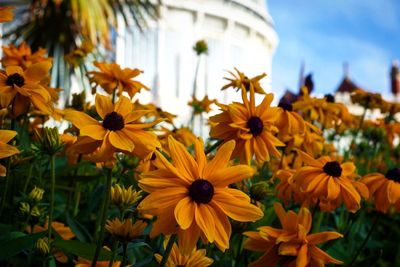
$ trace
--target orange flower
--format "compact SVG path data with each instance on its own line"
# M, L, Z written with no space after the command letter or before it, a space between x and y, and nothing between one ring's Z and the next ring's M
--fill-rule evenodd
M185 250L183 250L174 243L172 249L165 266L168 267L176 267L180 266L195 267L206 267L212 264L214 261L210 258L206 257L206 249L201 249L197 250L196 247L190 254L186 255L182 252ZM158 254L154 254L155 258L159 264L162 260L162 255ZM167 244L167 238L164 242L164 248Z
M1 107L6 108L12 104L12 112L14 116L18 116L27 112L31 102L37 109L46 114L52 114L54 110L51 95L41 83L42 80L46 78L51 67L51 62L45 61L30 65L25 71L20 66L12 66L6 67L6 72L0 72L0 101Z
M210 105L214 104L218 102L214 99L210 100L208 97L208 95L207 95L201 100L200 100L195 97L187 104L192 107L194 112L192 113L196 114L207 113L211 111Z
M0 159L6 158L14 155L19 153L19 151L16 147L6 144L17 135L17 132L8 130L0 130ZM0 163L0 176L6 176L6 168L2 165Z
M66 225L60 222L54 221L51 223L52 227L64 240L69 240L76 236L75 235L68 226L64 226ZM29 227L26 229L28 233L37 233L45 231L48 229L48 221L46 221L44 225L45 226L35 225L33 228L33 230Z
M12 6L7 6L5 7L0 7L0 23L9 22L13 20L14 18L14 13L12 11L16 8Z
M73 110L66 110L65 119L71 121L80 131L80 137L87 137L79 140L72 146L80 153L95 152L90 158L96 162L101 162L110 160L115 152L120 151L127 154L133 154L143 158L160 146L155 134L148 131L144 131L145 128L150 128L160 121L155 121L148 123L142 123L138 120L149 111L137 110L133 110L134 106L127 97L121 96L115 106L108 97L97 94L95 102L97 112L101 118L102 122L96 120L85 113Z
M223 112L210 118L212 125L210 136L216 138L223 139L225 142L232 139L236 141L237 145L232 155L234 157L239 156L242 162L249 164L254 154L259 164L270 160L271 155L280 159L280 152L275 148L286 145L273 135L279 130L273 124L276 118L277 112L277 108L271 108L270 105L273 99L273 94L266 94L261 104L256 107L253 86L250 86L250 102L244 89L242 93L243 104L235 102L229 105L220 105Z
M318 198L320 201L320 206L322 210L330 211L338 207L342 201L350 212L355 212L360 208L361 196L368 198L368 189L364 184L354 180L356 168L353 163L349 162L343 163L341 164L328 156L324 156L318 159L314 159L310 156L302 151L298 151L299 155L308 166L300 168L295 175L296 184L300 191L306 193L311 197Z
M298 214L292 211L286 212L280 203L274 203L275 211L282 225L282 229L265 226L258 228L259 232L246 232L243 234L250 238L245 243L245 248L253 251L266 252L258 260L250 264L250 267L261 267L274 266L278 265L283 267L290 266L302 267L311 266L325 266L325 264L342 264L342 262L333 258L316 246L327 241L343 237L340 233L334 232L324 232L313 234L309 234L312 223L312 217L310 211L306 208L301 208Z
M245 74L241 72L236 68L235 69L237 75L230 71L228 71L233 77L234 78L229 78L225 77L223 78L231 82L223 86L221 90L224 90L231 87L236 89L239 90L244 89L242 90L250 91L250 87L253 87L255 92L261 94L265 94L265 92L261 86L259 82L260 80L266 76L266 74L264 73L260 75L256 76L252 78L248 78Z
M4 46L2 47L4 55L1 61L4 67L13 66L19 66L25 69L31 65L40 62L47 61L51 62L51 58L45 57L46 49L40 48L34 53L32 53L30 46L24 42L17 47L12 44L9 46Z
M153 226L151 236L155 236L161 233L167 234L178 233L180 246L188 255L195 247L200 236L204 242L214 242L219 249L223 251L229 247L229 241L231 233L231 227L228 217L243 222L259 220L263 215L263 211L251 204L250 199L246 194L236 189L228 188L229 184L237 182L253 175L255 170L246 165L228 166L229 160L235 144L233 140L221 146L212 160L208 162L204 150L204 143L200 140L196 140L194 147L195 159L190 155L183 145L170 136L169 140L169 149L171 153L172 165L160 152L156 151L157 158L156 163L157 170L142 174L139 184L141 188L150 194L137 206L140 212L156 215L157 219Z
M370 192L370 198L375 200L375 205L376 209L382 212L386 213L390 207L395 204L397 211L400 211L400 167L391 169L384 175L380 173L375 173L369 174L365 176L361 179L361 182L366 184Z
M144 71L137 69L124 68L123 70L117 63L106 63L94 62L95 66L100 69L100 72L94 71L88 72L89 78L91 82L95 83L95 87L93 89L93 93L96 92L96 88L99 84L108 94L112 94L116 90L118 89L118 96L120 96L123 91L127 92L130 97L131 98L143 88L149 91L149 88L138 81L132 79Z
M280 139L283 140L288 136L295 134L303 134L305 130L305 124L304 120L297 112L293 111L292 104L285 102L281 101L278 106L275 124L278 127Z

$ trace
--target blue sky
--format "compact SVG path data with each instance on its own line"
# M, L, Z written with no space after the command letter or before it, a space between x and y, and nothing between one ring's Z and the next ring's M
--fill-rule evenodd
M316 94L323 94L331 92L336 89L343 76L343 62L348 61L351 79L361 87L376 92L380 92L385 95L389 95L389 67L394 58L400 59L400 0L268 0L269 11L275 23L275 27L280 40L273 62L272 85L275 92L288 88L297 89L300 65L303 59L305 63L305 73L313 72Z

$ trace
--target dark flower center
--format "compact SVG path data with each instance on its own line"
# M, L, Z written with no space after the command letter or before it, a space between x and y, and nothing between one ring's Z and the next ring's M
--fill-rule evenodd
M102 125L104 128L112 131L116 131L120 130L124 128L124 120L122 116L118 113L114 111L113 112L106 114L104 119Z
M17 73L15 73L7 77L6 83L8 86L12 86L17 85L15 86L21 87L23 86L25 81L23 77L19 74Z
M285 110L288 111L293 111L293 107L292 104L283 101L279 103L278 107L280 107Z
M334 103L335 101L335 97L331 94L327 94L323 97L325 97L326 101L330 103Z
M263 130L263 123L259 117L251 117L247 122L247 126L250 130L250 132L254 135L252 136L257 136L261 134Z
M211 201L214 194L214 188L212 184L208 181L203 179L197 179L190 185L189 190L189 194L192 199L197 203L201 203L206 204L210 202Z
M335 177L340 177L342 173L342 169L339 163L340 162L335 161L331 161L331 162L326 163L323 168L324 172L329 175Z
M400 168L395 168L388 170L385 176L388 179L392 180L396 182L400 182Z

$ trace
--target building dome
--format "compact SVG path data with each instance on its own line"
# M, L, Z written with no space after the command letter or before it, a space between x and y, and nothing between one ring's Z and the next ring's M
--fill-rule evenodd
M136 67L144 70L142 81L152 88L151 92L143 94L141 101L154 101L164 109L185 116L186 103L191 99L197 57L192 48L196 41L203 39L207 41L209 49L208 55L201 58L197 82L197 97L201 98L206 94L225 103L241 96L229 90L221 92L221 88L226 82L222 77L228 76L227 70L231 70L235 67L251 77L265 72L268 76L261 81L268 92L270 86L272 58L278 42L278 38L273 26L273 22L268 12L266 0L163 0L160 12L161 19L149 22L149 27L142 32L135 28L121 28L117 38L117 62L123 66L130 67Z

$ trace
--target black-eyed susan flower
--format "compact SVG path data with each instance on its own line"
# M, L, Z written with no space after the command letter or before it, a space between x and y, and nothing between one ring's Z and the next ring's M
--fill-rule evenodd
M209 99L207 94L202 100L195 98L197 97L193 97L193 99L187 104L193 108L193 114L196 114L207 113L211 111L211 105L216 103L218 102L214 99Z
M87 153L89 149L93 154L91 157L93 161L100 162L110 160L113 156L114 152L120 151L129 154L131 153L143 158L160 146L155 133L143 130L153 126L159 122L155 121L148 123L143 123L139 120L149 111L135 110L128 97L121 96L115 106L109 97L96 94L96 110L102 121L98 121L85 113L73 110L66 110L65 119L71 121L80 131L80 136L86 137L75 142L73 146L79 153Z
M293 107L292 104L284 101L281 101L278 106L275 124L279 130L279 134L281 140L285 140L289 136L296 134L303 134L305 130L305 121L297 112L293 111Z
M330 211L338 207L342 201L350 212L356 212L360 207L361 197L367 198L369 193L367 187L361 182L354 180L356 168L354 164L350 162L342 163L342 164L328 156L324 156L317 159L312 158L311 156L301 151L298 151L300 157L306 165L298 170L295 175L296 184L300 191L306 193L311 197L319 199L321 209Z
M270 160L271 156L279 158L280 154L277 148L286 145L273 135L279 131L274 124L277 114L277 108L269 107L273 99L273 94L266 94L261 104L257 106L255 104L255 99L253 87L251 85L250 94L250 101L247 97L246 91L242 89L242 97L243 103L239 103L235 102L229 105L220 105L222 112L210 118L212 125L210 136L216 138L223 139L225 142L229 140L236 140L236 145L235 150L232 155L233 157L240 156L241 162L250 163L254 154L258 163L262 163Z
M211 265L214 261L210 258L206 257L206 249L201 249L197 250L196 248L189 254L185 255L175 242L172 249L165 266L168 267L176 267L180 266L191 267L205 267ZM162 255L158 254L153 255L159 263L162 261ZM168 242L164 242L164 246L165 248Z
M126 68L122 69L118 64L114 63L94 62L94 65L101 71L92 71L88 72L89 78L91 82L95 84L95 86L93 89L96 93L96 87L101 86L107 93L112 94L116 90L118 90L117 94L121 95L125 90L131 98L142 89L150 90L149 88L140 82L132 79L144 72L138 69L134 69Z
M296 169L291 169L283 170L283 169L277 171L274 175L274 179L280 180L276 187L277 197L282 200L285 204L289 204L292 201L306 207L309 206L311 199L308 194L300 191L297 187L294 179L295 177ZM315 201L312 202L315 203Z
M7 143L17 135L17 132L9 130L0 130L0 159L6 158L14 155L19 153L19 150L15 147L11 145L7 144ZM4 166L0 164L0 176L5 176L7 171L5 167Z
M25 71L20 66L12 66L6 67L6 72L0 72L0 103L1 107L5 108L12 105L12 113L16 116L27 112L31 102L37 109L46 114L52 114L54 109L51 95L41 83L41 81L47 78L51 65L50 61L45 61L30 65Z
M31 65L39 62L46 61L51 62L51 58L46 57L46 53L47 53L46 49L40 48L33 53L30 47L26 42L22 42L18 47L12 44L8 46L2 46L3 52L3 56L1 60L3 67L14 66L19 66L24 69L25 69Z
M275 266L277 265L286 267L293 266L301 267L312 266L324 266L327 264L342 264L342 262L332 257L316 246L327 241L342 237L341 233L333 232L324 232L313 234L309 234L312 223L312 217L310 211L306 208L301 208L297 214L292 211L286 212L280 203L275 203L274 207L283 229L279 229L268 226L259 227L257 232L246 232L243 234L250 238L245 243L245 248L249 250L264 252L264 254L257 260L248 266L255 267Z
M224 79L229 81L229 83L223 86L221 90L224 90L231 87L240 90L242 89L246 91L250 91L250 87L253 87L255 92L261 94L265 94L265 92L261 86L260 84L260 80L264 78L267 75L264 73L260 75L259 75L252 78L248 78L245 74L241 72L236 68L235 67L236 74L230 71L227 72L232 75L232 78L230 78L224 77Z
M374 201L376 209L382 212L386 213L391 206L395 205L398 211L400 211L400 168L394 168L387 171L385 175L380 173L372 173L365 176L360 181L365 184L368 188L370 193L370 198L375 200Z
M9 22L13 20L14 19L14 15L13 10L16 8L11 6L7 6L5 7L0 7L0 23Z
M173 137L168 137L169 149L172 163L168 162L160 152L156 151L157 159L157 170L142 174L142 178L139 181L139 186L150 194L138 205L139 211L158 216L154 224L151 235L178 233L180 247L185 250L185 255L192 251L200 237L206 242L214 242L218 248L223 251L229 247L229 240L231 233L231 226L227 217L243 222L259 220L263 215L263 211L250 203L250 198L240 190L229 188L228 185L252 176L255 172L251 167L244 165L228 166L229 160L234 149L235 141L230 141L221 146L212 160L208 162L204 150L204 146L202 140L196 140L194 144L194 159L188 152L182 144L176 141Z
M142 234L147 225L147 223L139 220L137 221L133 224L131 219L126 219L122 221L118 218L116 218L112 220L108 220L106 226L105 226L107 231L112 235L116 237L119 241L124 242L129 242L138 237Z

